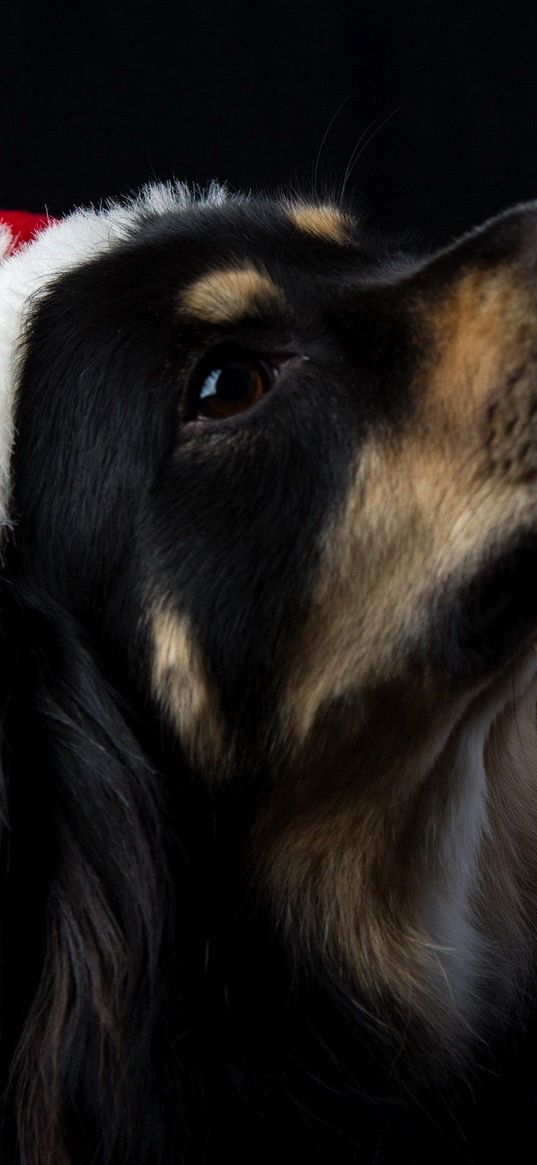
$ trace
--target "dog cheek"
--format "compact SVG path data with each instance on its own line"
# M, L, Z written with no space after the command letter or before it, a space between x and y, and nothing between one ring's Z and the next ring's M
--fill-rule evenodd
M190 620L175 609L171 602L161 601L153 604L149 618L149 634L151 646L151 692L180 743L190 764L212 782L224 779L232 765L232 751L216 692L203 661Z

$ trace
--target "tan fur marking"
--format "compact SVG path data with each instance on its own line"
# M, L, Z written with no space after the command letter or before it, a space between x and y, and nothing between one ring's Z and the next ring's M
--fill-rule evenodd
M152 633L154 656L152 680L153 692L174 726L191 762L205 769L211 774L222 776L229 760L229 751L223 722L216 697L187 619L164 604L157 608L152 618Z
M471 442L450 458L446 449L424 441L417 432L400 442L372 439L362 452L344 513L328 527L321 538L319 567L311 599L310 615L296 639L282 716L285 736L303 743L326 703L402 679L410 651L419 646L437 600L474 573L489 549L507 545L512 531L534 528L537 518L537 495L529 484L507 493L502 481L494 487L481 471L481 461Z
M321 533L312 592L288 656L280 727L288 758L257 825L256 843L276 913L307 949L318 952L339 982L360 984L374 1004L388 994L404 1014L415 1014L446 1046L461 1049L484 1008L482 973L487 972L488 1005L502 1010L523 985L537 913L537 742L535 715L537 656L526 645L516 671L475 684L455 682L431 657L425 641L453 592L495 553L537 529L537 428L527 450L516 429L532 423L537 401L534 347L526 322L534 317L524 293L509 272L485 276L468 272L438 304L422 304L430 341L411 392L414 406L407 425L370 434L350 475L346 504ZM523 735L517 734L517 710L522 713Z
M292 222L299 230L331 242L342 244L349 242L352 232L352 222L349 216L334 207L328 205L320 206L301 204L296 204L288 208L288 216Z
M333 519L319 541L319 565L311 599L310 615L296 641L294 663L289 676L287 705L283 713L286 735L304 741L325 701L396 679L404 668L409 650L420 643L435 601L448 588L470 578L491 550L508 547L511 534L534 530L537 522L537 346L528 321L530 304L510 272L491 275L471 272L435 308L419 305L432 338L412 388L416 405L406 428L372 436L361 449L355 471L350 480L345 510Z
M503 393L518 369L530 371L535 367L535 330L533 324L533 306L524 290L516 270L503 268L493 273L470 271L464 275L431 311L431 303L425 302L422 308L424 320L431 331L436 362L436 373L431 384L431 395L455 410L460 418L475 420L475 408L479 403ZM530 389L526 379L525 394Z
M473 434L477 456L485 473L500 479L503 484L537 477L537 418L535 386L537 379L537 347L533 321L534 307L515 268L490 273L468 272L434 310L426 302L421 309L431 331L434 363L423 371L430 379L427 391L430 423L439 435L443 433L446 444L468 445L468 435Z
M207 323L216 324L236 322L244 316L262 313L282 306L284 301L283 293L269 276L252 267L215 270L202 276L183 292L181 299L181 306L187 313Z

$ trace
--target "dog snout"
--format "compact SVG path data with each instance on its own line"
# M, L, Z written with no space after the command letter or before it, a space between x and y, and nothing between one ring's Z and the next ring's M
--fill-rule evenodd
M531 359L509 375L505 383L491 400L486 411L485 452L488 472L491 477L498 477L513 483L531 481L537 474L537 360Z
M415 382L418 405L416 421L423 420L426 430L440 437L444 451L449 445L456 461L460 452L479 476L512 484L529 482L537 472L537 203L512 211L469 235L435 257L408 281L408 317L423 349Z

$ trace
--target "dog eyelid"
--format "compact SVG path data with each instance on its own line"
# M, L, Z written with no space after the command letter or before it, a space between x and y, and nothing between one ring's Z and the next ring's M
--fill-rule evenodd
M191 378L183 420L187 425L198 424L204 425L228 420L251 411L267 395L274 389L279 377L288 365L310 360L309 356L286 352L267 355L250 351L230 349L216 349L205 357Z

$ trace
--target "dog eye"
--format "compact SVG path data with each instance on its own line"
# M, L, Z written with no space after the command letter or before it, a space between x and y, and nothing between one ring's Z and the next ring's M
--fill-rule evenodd
M275 380L276 370L259 358L252 356L242 356L234 358L224 358L213 366L203 377L191 402L189 419L223 419L234 416L251 408L270 390Z

